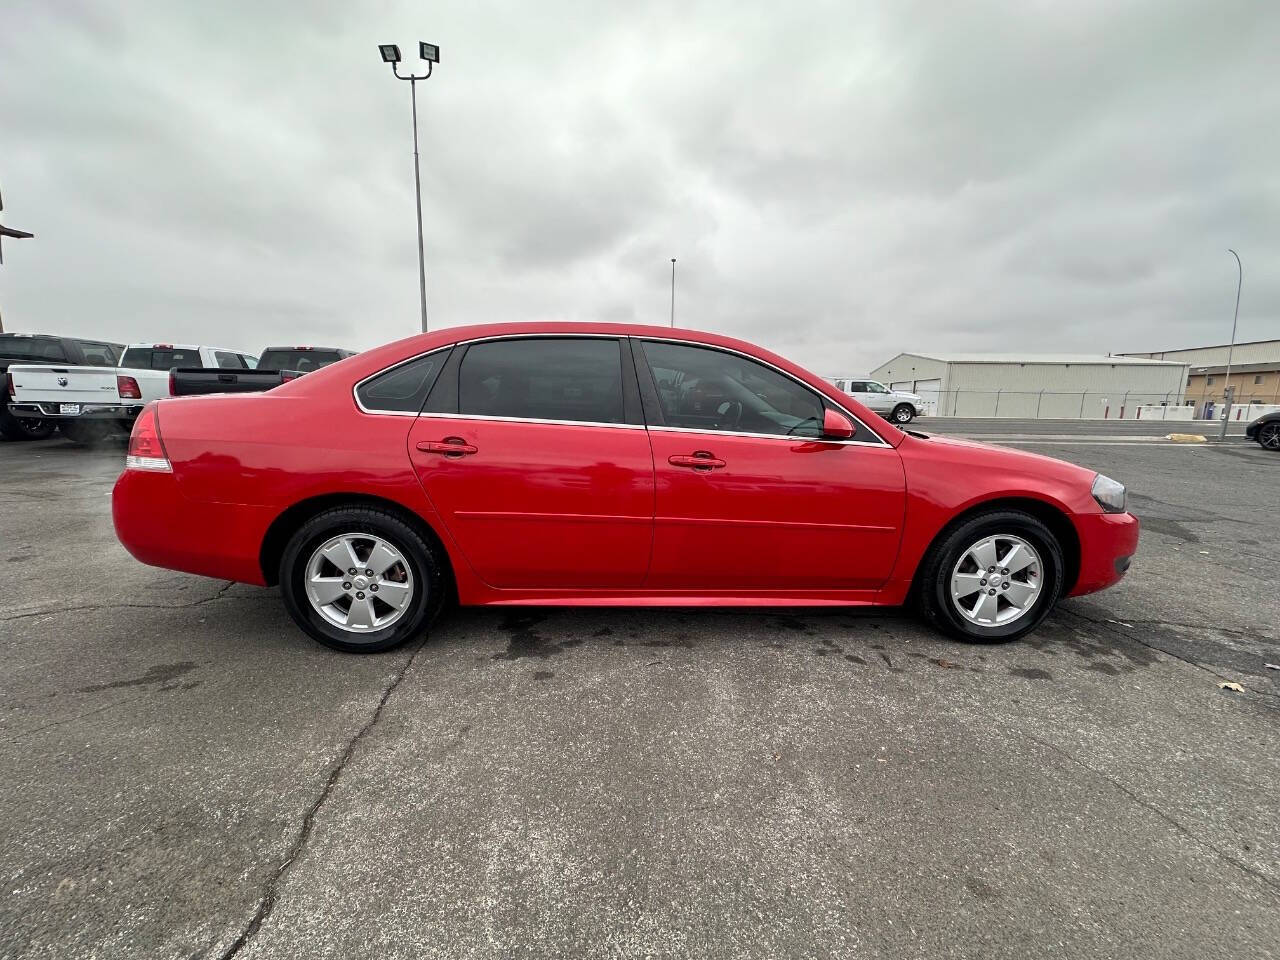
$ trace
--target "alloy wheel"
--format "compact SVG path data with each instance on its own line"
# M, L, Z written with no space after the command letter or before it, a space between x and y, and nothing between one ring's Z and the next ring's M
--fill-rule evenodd
M1280 422L1271 422L1263 425L1259 428L1258 437L1258 441L1262 447L1271 450L1280 450Z
M1019 619L1032 609L1041 592L1044 571L1040 555L1028 541L1014 535L994 535L979 540L962 553L952 572L950 595L956 611L969 622L983 627L1004 626Z
M312 608L329 623L349 633L367 633L383 629L397 622L411 607L415 589L413 574L402 552L388 541L371 534L352 532L326 539L312 554L305 568L305 591Z

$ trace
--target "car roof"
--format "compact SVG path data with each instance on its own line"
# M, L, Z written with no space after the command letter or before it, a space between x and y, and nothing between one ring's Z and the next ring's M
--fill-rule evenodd
M282 385L271 392L279 396L300 395L324 389L330 379L361 379L408 358L463 342L497 338L528 336L607 336L663 339L724 348L762 360L799 379L821 387L833 401L840 403L840 394L833 386L803 367L757 344L713 332L646 324L566 321L535 321L482 324L451 327L414 335L361 352L342 365L332 365ZM906 435L887 422L876 422L870 428L893 446ZM865 425L868 419L858 416Z

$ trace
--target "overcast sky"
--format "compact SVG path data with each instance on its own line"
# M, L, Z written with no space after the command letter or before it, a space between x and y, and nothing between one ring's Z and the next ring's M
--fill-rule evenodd
M6 328L111 338L211 343L256 351L271 343L318 343L364 348L417 331L418 311L409 90L379 61L376 44L397 41L412 58L419 38L440 44L443 63L419 91L429 311L432 325L546 319L668 322L670 257L678 257L676 322L765 343L824 374L868 370L902 350L1125 352L1223 342L1230 331L1237 247L1246 263L1239 340L1280 336L1280 4L1260 2L1056 2L710 3L262 2L0 0L0 173L5 223L38 236L6 244L0 298Z

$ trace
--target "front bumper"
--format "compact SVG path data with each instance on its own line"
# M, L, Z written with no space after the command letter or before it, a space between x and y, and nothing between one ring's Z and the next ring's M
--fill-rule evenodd
M1117 583L1128 570L1139 541L1140 525L1138 518L1129 513L1113 514L1077 514L1072 518L1080 541L1080 570L1075 584L1068 595L1077 596L1102 590Z
M1261 424L1255 421L1248 424L1245 429L1244 435L1246 439L1256 441L1258 428Z
M77 403L77 413L61 413L62 403L10 401L8 411L15 417L34 417L52 419L94 419L133 420L140 414L145 405L141 403L117 404Z

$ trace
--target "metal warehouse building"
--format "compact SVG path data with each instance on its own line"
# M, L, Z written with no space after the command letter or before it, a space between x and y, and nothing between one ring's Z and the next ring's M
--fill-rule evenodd
M936 354L901 353L869 374L890 387L920 394L930 415L1027 418L1094 418L1123 416L1139 404L1177 404L1181 402L1187 375L1187 363L1144 358L1088 355Z

